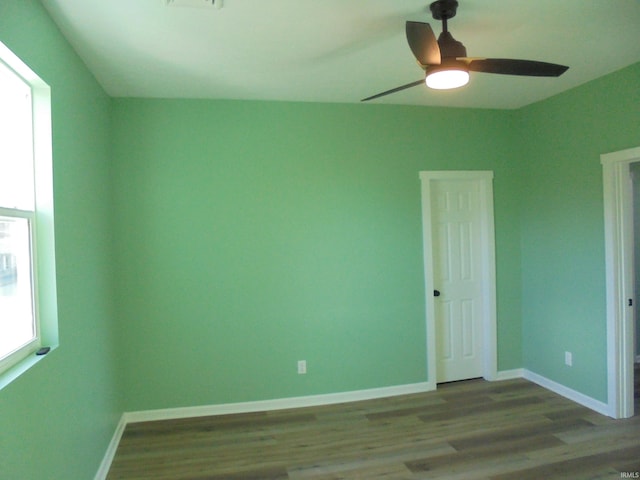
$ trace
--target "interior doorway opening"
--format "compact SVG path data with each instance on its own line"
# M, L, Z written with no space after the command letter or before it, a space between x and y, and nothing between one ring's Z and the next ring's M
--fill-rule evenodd
M633 185L631 171L631 165L640 161L640 147L601 155L603 174L606 273L607 343L608 399L609 415L615 418L627 418L634 415L635 407L634 393L635 389L634 379L636 352L635 329L636 296L635 292L634 233Z
M635 285L633 303L636 306L640 304L640 162L632 162L629 166L630 173L632 181L632 198L633 220L634 225L633 230L634 277ZM634 411L635 415L640 415L640 410L638 407L640 403L640 338L639 331L640 315L637 314L637 307L633 324L634 348Z

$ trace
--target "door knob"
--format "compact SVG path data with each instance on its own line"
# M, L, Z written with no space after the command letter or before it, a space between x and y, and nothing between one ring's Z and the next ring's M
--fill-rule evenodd
M439 297L441 294L442 293L438 290L434 290L433 294L434 294L435 297Z

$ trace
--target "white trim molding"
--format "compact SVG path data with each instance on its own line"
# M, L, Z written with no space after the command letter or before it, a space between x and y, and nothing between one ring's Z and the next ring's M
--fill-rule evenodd
M389 397L408 394L429 392L435 389L435 385L428 382L345 392L255 401L176 408L129 412L125 412L123 416L127 423L206 416L256 412L327 405Z
M515 379L524 378L524 371L523 367L518 369L498 371L495 377L492 381L502 381Z
M617 418L627 418L634 415L633 382L633 365L634 355L633 334L634 308L628 304L628 299L634 299L632 182L629 169L630 162L640 161L640 147L600 155L603 170L604 224L606 273L606 286L608 401L610 416Z
M119 444L127 424L124 413L120 419L120 420L112 437L99 468L93 480L106 480L110 468L116 453Z
M433 274L433 248L431 190L431 182L435 180L474 180L479 182L482 221L481 222L482 261L483 309L483 377L488 381L498 380L497 365L497 317L496 294L495 245L493 189L493 179L494 175L492 171L423 171L419 174L421 182L424 265L425 282L427 367L429 382L437 383L435 308L432 292L435 290Z
M562 396L568 399L606 416L611 416L609 405L579 392L549 379L543 376L525 369L523 376L525 379Z

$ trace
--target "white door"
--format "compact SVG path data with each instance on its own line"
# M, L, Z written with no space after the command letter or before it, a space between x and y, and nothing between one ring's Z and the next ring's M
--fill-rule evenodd
M495 374L495 274L493 236L493 210L491 180L492 172L423 172L423 207L429 211L424 213L425 236L429 235L429 239L425 238L425 269L430 271L427 276L428 314L433 315L433 325L430 333L435 338L427 346L434 349L435 377L437 383L480 377L492 378Z
M480 216L479 187L476 180L441 180L433 183L431 191L434 271L437 363L437 382L445 382L478 377L483 375L482 301L481 273Z

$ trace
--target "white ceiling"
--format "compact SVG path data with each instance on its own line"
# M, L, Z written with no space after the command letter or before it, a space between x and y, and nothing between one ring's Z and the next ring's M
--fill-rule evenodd
M405 20L429 22L438 36L442 26L430 16L427 0L224 0L222 9L166 6L166 0L41 0L57 24L108 93L117 97L249 99L347 103L420 79L423 75L410 51L404 33ZM449 21L449 31L466 46L469 56L538 60L567 65L571 68L560 78L538 78L472 73L470 85L456 91L438 92L421 85L371 102L382 103L490 108L517 108L553 95L636 62L640 61L640 0L459 0L458 16Z

